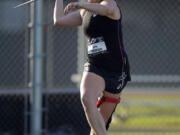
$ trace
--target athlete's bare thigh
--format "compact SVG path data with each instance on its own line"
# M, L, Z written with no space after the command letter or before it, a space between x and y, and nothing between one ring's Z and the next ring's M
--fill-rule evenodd
M82 77L80 89L81 94L81 98L83 96L87 96L91 98L93 99L91 100L94 100L95 103L97 101L97 99L104 90L105 86L105 82L103 78L98 75L97 75L94 73L88 72L84 72Z

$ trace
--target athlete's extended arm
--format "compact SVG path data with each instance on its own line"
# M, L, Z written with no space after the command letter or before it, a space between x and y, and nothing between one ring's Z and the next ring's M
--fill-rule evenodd
M96 13L100 15L105 16L112 18L116 18L117 15L118 17L117 12L118 8L115 2L113 1L115 0L104 0L100 3L96 3L82 2L72 2L67 5L65 9L65 12L67 12L71 11L75 9L83 9Z
M64 15L63 4L63 0L56 0L54 9L54 13L53 18L55 27L56 26L78 26L82 24L82 20L81 18L80 11L75 11L70 13L66 15Z

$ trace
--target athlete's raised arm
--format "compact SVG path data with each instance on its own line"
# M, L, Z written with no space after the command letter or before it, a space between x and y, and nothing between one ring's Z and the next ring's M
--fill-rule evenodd
M120 17L120 12L118 7L117 6L116 2L113 0L104 0L99 3L100 2L96 2L101 0L94 0L94 3L93 0L90 0L90 3L89 0L87 1L89 2L72 2L67 5L65 9L65 12L67 12L77 9L84 9L103 16L106 16L113 19L119 19Z
M80 11L75 11L70 13L66 15L64 15L63 2L63 0L56 0L54 9L54 13L53 18L55 27L56 26L78 26L82 24L82 20L81 18Z

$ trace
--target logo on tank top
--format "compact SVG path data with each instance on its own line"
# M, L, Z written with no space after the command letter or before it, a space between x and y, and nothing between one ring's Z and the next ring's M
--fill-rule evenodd
M94 13L93 12L92 16L95 17L98 15Z

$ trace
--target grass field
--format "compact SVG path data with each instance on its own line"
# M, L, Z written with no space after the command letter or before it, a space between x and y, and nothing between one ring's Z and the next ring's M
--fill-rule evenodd
M122 100L118 107L114 116L113 115L113 120L109 131L109 135L180 135L180 94L166 94L158 93L160 94L155 93L157 94L126 94L122 95Z
M109 135L180 135L180 133L166 132L156 133L152 133L148 132L150 133L140 132L130 132L132 133L124 132L114 133L110 132Z

